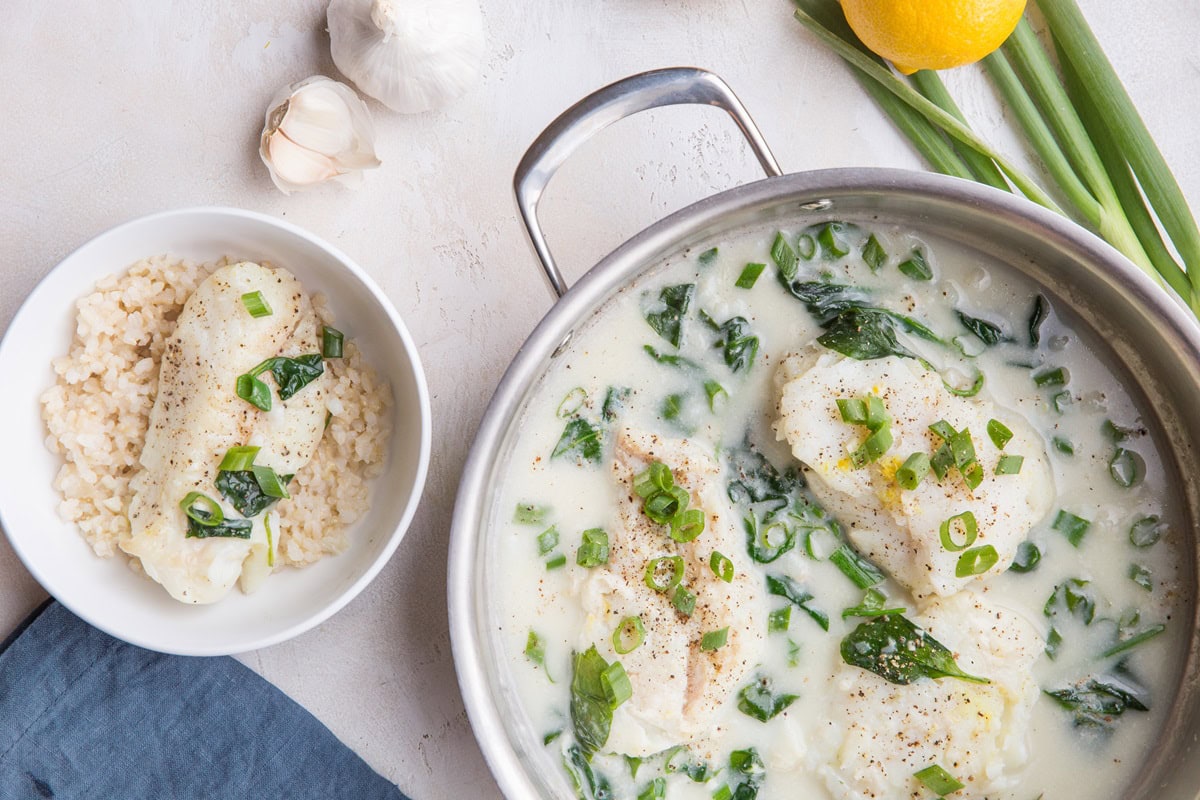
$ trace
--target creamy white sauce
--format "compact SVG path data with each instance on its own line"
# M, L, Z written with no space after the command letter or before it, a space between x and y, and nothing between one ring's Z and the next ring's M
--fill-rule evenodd
M1172 707L1176 675L1189 631L1177 612L1184 604L1176 566L1178 532L1171 530L1153 547L1135 548L1128 537L1132 521L1150 513L1175 522L1175 500L1152 432L1122 442L1145 459L1145 479L1132 489L1118 486L1108 473L1114 442L1101 431L1105 420L1136 427L1148 418L1104 361L1102 344L1084 339L1050 311L1037 350L1027 347L1027 321L1037 289L999 263L949 242L876 228L890 259L876 275L857 257L800 263L801 277L869 287L880 305L912 315L980 355L970 360L945 347L906 340L953 379L963 382L978 366L987 377L982 396L1023 418L1044 437L1057 495L1050 513L1029 535L1044 556L1031 574L1002 573L977 587L990 602L1009 608L1046 636L1051 622L1042 611L1055 586L1070 578L1086 579L1097 598L1095 623L1055 622L1064 639L1055 660L1039 655L1032 671L1041 689L1061 689L1088 675L1104 675L1117 659L1096 657L1113 642L1115 620L1131 608L1140 611L1138 629L1165 622L1166 632L1131 650L1126 664L1151 693L1149 712L1127 711L1104 732L1073 726L1071 714L1042 694L1034 706L1028 732L1029 758L1014 788L985 796L966 789L950 796L1027 799L1039 797L1120 798L1136 775ZM774 229L714 243L720 250L714 261L701 265L696 251L651 270L610 302L574 338L529 402L493 512L489 595L500 602L494 615L532 741L563 729L539 758L547 770L557 770L571 738L569 703L572 651L579 648L584 619L577 593L587 570L574 562L582 530L614 524L618 491L610 472L612 434L618 424L735 450L746 436L780 469L794 463L785 447L774 441L772 377L779 362L822 332L802 305L779 285L769 253ZM799 546L769 566L746 563L765 573L785 573L810 590L832 622L828 633L796 608L787 634L769 634L761 671L772 676L777 690L800 695L788 709L764 725L729 704L720 739L692 752L717 770L727 767L729 751L755 747L766 765L766 780L758 797L835 798L818 773L827 762L834 675L841 666L840 641L860 620L841 618L840 610L860 603L863 594L830 562L812 559ZM699 377L655 362L642 350L647 343L662 352L676 352L644 320L663 286L694 282L697 287L678 350L729 392L713 413ZM631 388L618 422L609 424L602 462L582 465L574 457L550 458L566 423L555 411L576 386L588 393L582 416L597 422L609 386ZM732 373L712 344L719 336L695 317L701 308L718 322L743 315L761 344L751 370ZM612 784L618 797L634 797L661 771L663 759L647 759L633 780L623 758L598 754L593 764ZM1003 325L1016 342L984 349L958 322L955 308ZM1037 387L1031 379L1032 362L1069 368L1071 401L1059 413L1050 400L1061 387ZM728 775L724 769L705 784L669 773L667 795L674 800L711 797ZM1092 522L1082 544L1076 549L1051 524L1061 508ZM915 246L923 247L935 280L920 283L899 273L895 265ZM536 537L551 524L557 526L566 566L547 571ZM544 525L524 525L512 520L518 502L550 507ZM545 641L545 669L534 665L523 653L531 629ZM769 265L750 291L733 285L748 261ZM663 400L673 393L686 397L677 421L662 419ZM890 580L880 588L915 615L915 600ZM1129 578L1134 562L1148 568L1154 588L1148 592ZM1053 436L1071 441L1075 455L1065 455L1052 444ZM565 772L556 783L570 796ZM771 596L772 609L786 604Z

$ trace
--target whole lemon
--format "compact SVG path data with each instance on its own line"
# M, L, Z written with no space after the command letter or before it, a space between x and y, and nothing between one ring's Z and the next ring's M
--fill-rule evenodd
M999 47L1012 32L1023 14L1027 0L841 0L844 13L849 24L866 46L892 63L901 73L910 74L920 69L944 69L978 61Z

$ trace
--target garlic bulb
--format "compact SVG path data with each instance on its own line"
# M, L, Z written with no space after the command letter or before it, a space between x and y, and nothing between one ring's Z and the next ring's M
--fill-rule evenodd
M314 76L284 88L272 99L260 140L260 156L268 168L275 184L285 195L333 179L351 187L362 181L362 170L378 167L381 163L374 153L374 130L369 111L350 87L323 76Z
M361 91L399 112L416 113L439 107L465 92L477 79L484 48L482 17L476 0L331 0L327 14L333 62Z

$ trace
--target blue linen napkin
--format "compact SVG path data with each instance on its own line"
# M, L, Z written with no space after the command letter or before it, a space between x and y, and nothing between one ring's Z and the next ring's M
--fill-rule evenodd
M35 612L0 647L0 799L213 800L225 798L311 800L409 800L398 788L376 773L314 717L258 675L230 657L205 658L164 655L121 642L83 622L53 600Z

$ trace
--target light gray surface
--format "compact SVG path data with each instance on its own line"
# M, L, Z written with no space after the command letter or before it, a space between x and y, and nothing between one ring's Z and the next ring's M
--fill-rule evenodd
M337 76L329 57L322 2L39 3L19 0L0 29L0 66L6 78L0 144L0 329L7 326L23 297L57 261L93 235L132 217L176 206L227 204L279 215L335 243L368 269L393 301L418 340L434 399L434 455L425 499L402 549L371 587L328 623L294 641L248 655L244 660L316 714L371 764L418 798L498 795L470 733L455 682L446 629L444 589L446 538L457 479L478 418L505 365L551 301L532 258L511 200L511 174L526 146L558 112L598 85L640 70L680 64L702 65L725 77L758 122L785 170L840 166L920 166L842 67L793 22L785 0L739 3L728 0L621 0L600 4L547 0L520 5L483 0L489 48L481 85L443 112L405 118L373 104L383 165L354 193L334 187L286 197L273 188L255 151L267 101L280 86L318 72ZM715 109L667 109L619 124L590 143L559 172L542 202L546 234L569 280L647 222L707 194L761 174L728 121ZM1136 9L1106 0L1080 0L1194 206L1200 203L1200 160L1194 155L1200 108L1200 15L1193 0L1167 0ZM0 634L12 627L45 596L0 540ZM946 76L979 131L991 134L1001 118L990 91L970 70Z

